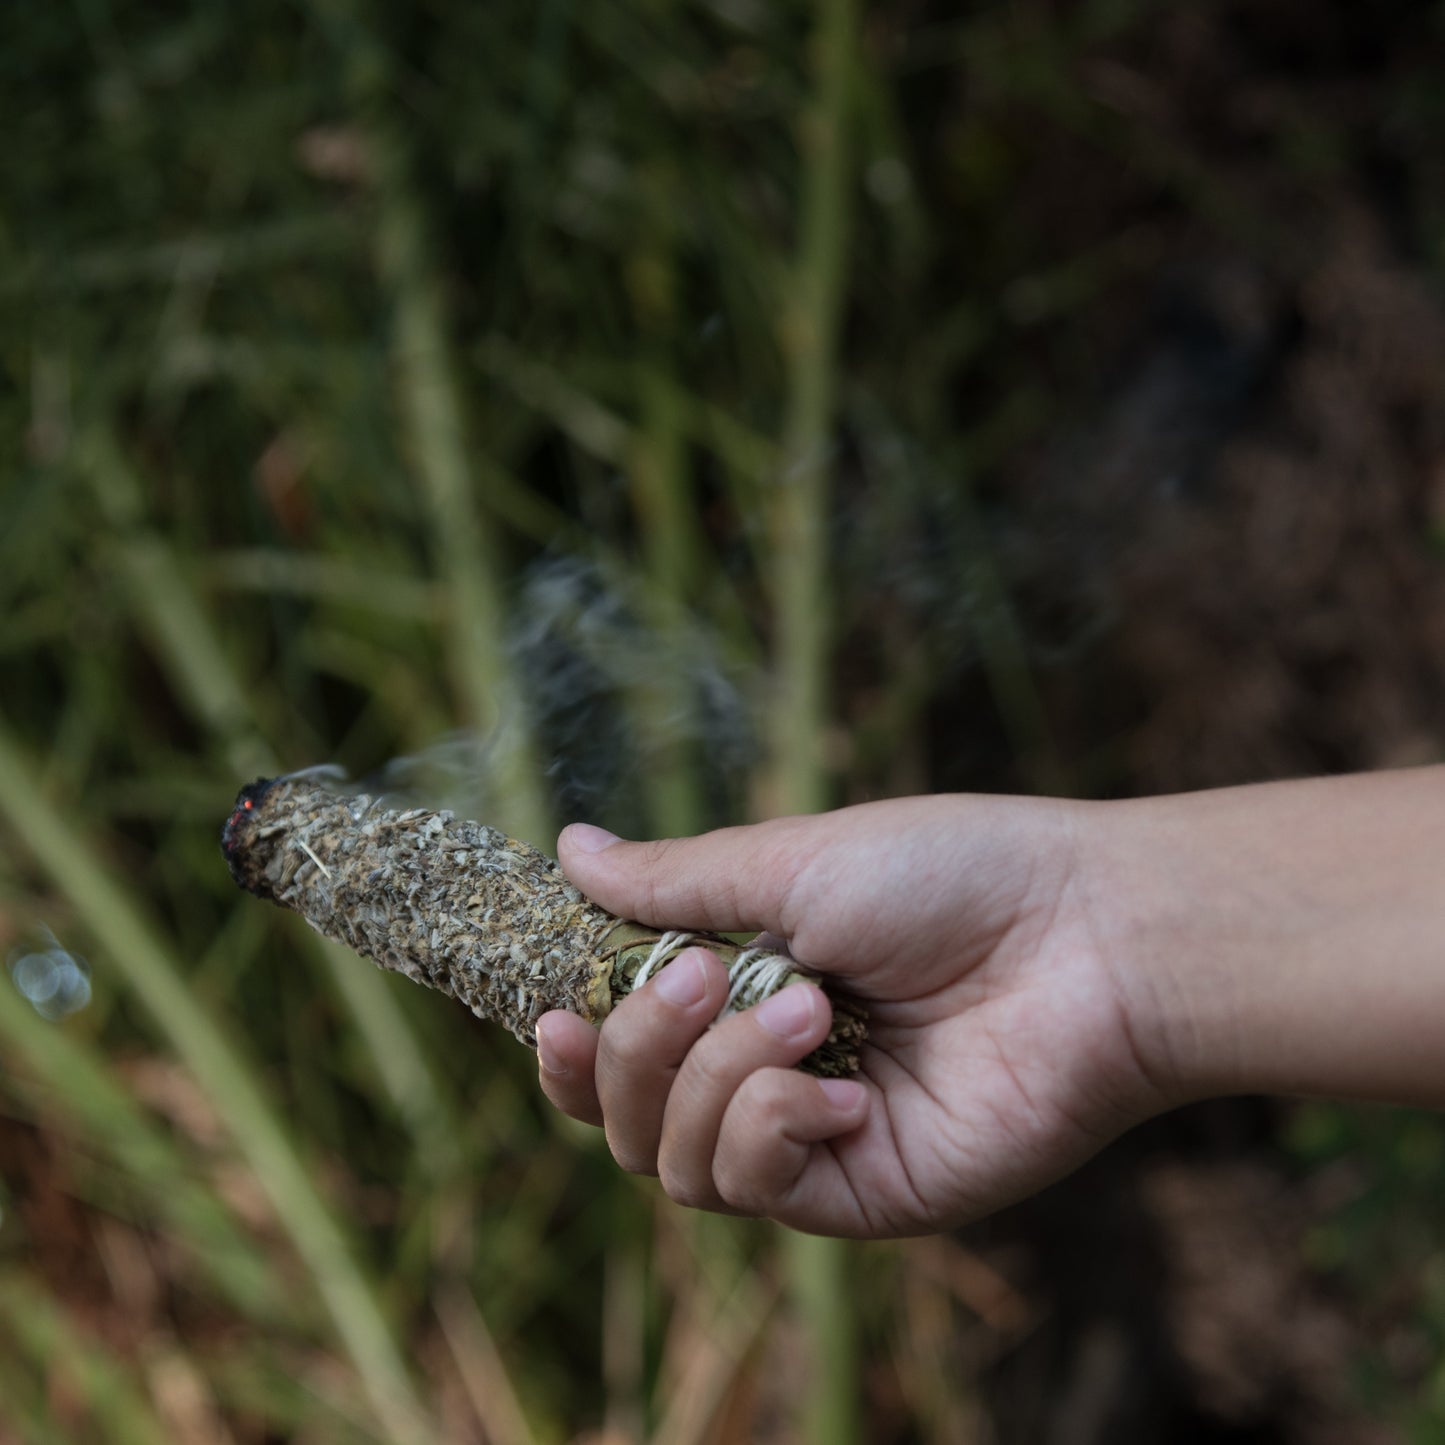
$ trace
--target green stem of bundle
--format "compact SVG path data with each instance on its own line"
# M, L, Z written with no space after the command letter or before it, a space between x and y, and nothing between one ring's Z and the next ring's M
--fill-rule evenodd
M802 118L803 195L797 261L784 318L783 343L788 375L788 407L770 539L775 592L776 647L773 704L771 804L782 812L817 812L830 803L825 751L829 711L827 684L830 650L828 567L828 528L839 340L844 300L853 167L848 137L858 27L857 0L817 0L814 46L815 82L813 101ZM848 1281L848 1247L840 1241L797 1235L788 1240L792 1288L813 1349L813 1372L805 1396L804 1438L812 1445L851 1445L859 1439L857 1324Z

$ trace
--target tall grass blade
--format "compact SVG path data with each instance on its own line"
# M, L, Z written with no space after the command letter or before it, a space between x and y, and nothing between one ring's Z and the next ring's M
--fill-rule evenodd
M89 1416L104 1433L102 1438L117 1445L153 1445L167 1438L169 1433L126 1363L116 1358L100 1341L84 1337L49 1293L18 1270L0 1275L0 1318L18 1353L29 1358L32 1367L48 1375L59 1373L84 1401Z
M393 352L402 422L426 502L434 558L447 607L446 631L451 668L466 723L487 740L496 824L543 847L554 833L529 730L524 692L507 655L508 624L500 563L500 543L486 510L478 505L476 479L471 467L460 362L448 328L441 276L432 252L424 200L415 181L406 133L393 115L392 56L369 29L370 12L359 0L314 0L313 7L336 35L346 57L349 87L374 171L376 218L376 270L390 298L393 323Z
M214 1191L193 1177L193 1167L167 1135L140 1110L123 1080L107 1067L94 1047L39 1017L7 980L0 979L0 1034L10 1058L23 1060L27 1073L25 1095L61 1112L78 1126L84 1139L115 1161L133 1180L147 1182L149 1202L159 1219L186 1247L197 1265L247 1319L261 1323L280 1320L284 1292L272 1261L246 1237ZM286 1302L294 1316L295 1301Z
M84 431L75 458L114 531L110 544L128 604L168 678L201 723L220 741L235 776L223 785L222 796L260 772L270 775L285 771L262 736L251 689L244 686L199 594L169 544L148 522L141 484L105 422L96 420ZM358 966L355 958L316 937L308 942L324 963L369 1047L379 1075L433 1167L449 1171L459 1163L452 1111L386 981L375 971Z
M259 1066L226 1036L185 987L179 962L134 898L99 861L88 841L34 784L35 770L0 723L0 811L68 900L75 912L155 1018L173 1048L200 1083L243 1152L306 1263L338 1337L356 1367L364 1391L381 1421L400 1439L426 1441L431 1433L375 1292L355 1261L349 1241L318 1192L278 1112L261 1091Z
M815 812L830 803L823 739L829 715L827 688L830 654L828 550L833 431L853 178L849 136L858 24L857 0L816 0L814 93L801 121L799 144L803 161L803 194L795 272L782 323L788 385L782 464L770 526L777 640L773 672L771 806L780 812ZM859 1439L856 1321L848 1281L848 1245L816 1237L795 1236L788 1239L793 1289L812 1341L814 1370L807 1387L804 1429L809 1445L850 1445Z

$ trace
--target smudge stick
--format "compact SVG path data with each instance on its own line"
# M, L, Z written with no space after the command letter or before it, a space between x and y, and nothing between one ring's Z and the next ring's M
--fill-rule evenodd
M339 794L300 774L255 782L242 789L222 832L222 852L238 885L302 915L317 931L379 964L462 1001L479 1017L498 1022L535 1049L535 1021L550 1009L565 1008L599 1024L619 1000L688 947L700 943L720 955L733 981L724 1014L745 1009L800 978L823 984L834 1009L830 1035L800 1066L819 1076L845 1076L857 1070L867 1017L860 1002L840 994L784 956L704 932L658 929L619 918L586 899L541 851L482 824L424 808L387 809L371 794Z

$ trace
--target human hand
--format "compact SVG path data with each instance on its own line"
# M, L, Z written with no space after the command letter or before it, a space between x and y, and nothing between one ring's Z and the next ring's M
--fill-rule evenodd
M615 912L656 926L767 931L798 960L868 1003L869 1034L856 1080L819 1081L791 1067L827 1035L830 1011L820 990L804 983L710 1028L727 994L726 970L704 950L689 951L616 1008L598 1031L569 1013L551 1012L537 1023L542 1085L549 1099L573 1117L604 1127L614 1156L629 1171L659 1174L668 1195L686 1205L771 1217L801 1230L865 1238L936 1231L994 1211L1069 1172L1123 1130L1168 1103L1133 1041L1150 996L1116 972L1078 836L1092 804L984 797L929 797L886 802L662 842L630 843L575 825L559 841L562 867L583 893Z

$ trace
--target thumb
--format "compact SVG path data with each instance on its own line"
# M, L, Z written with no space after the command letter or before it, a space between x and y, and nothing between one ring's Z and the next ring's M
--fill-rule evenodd
M759 824L721 829L694 837L640 842L623 841L592 825L572 824L558 838L559 859L568 878L587 896L612 912L656 927L708 929L721 932L768 930L785 937L790 933L787 902L807 856L805 841L808 818L785 818Z

